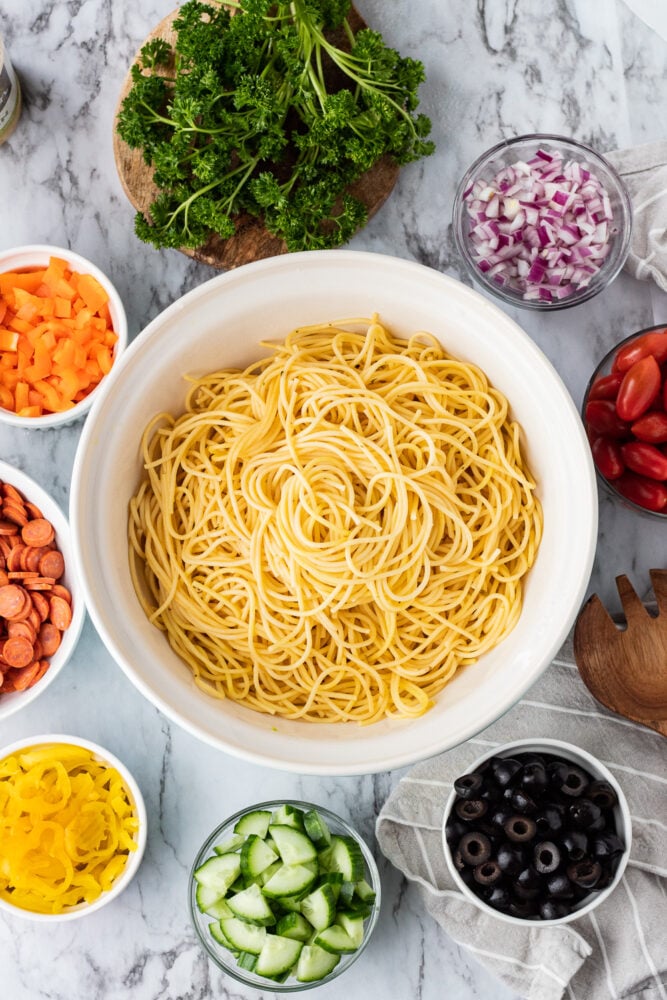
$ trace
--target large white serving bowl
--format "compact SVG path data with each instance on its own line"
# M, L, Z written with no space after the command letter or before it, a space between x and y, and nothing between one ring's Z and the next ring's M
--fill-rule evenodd
M325 251L289 255L261 261L216 277L177 301L152 321L115 365L106 394L95 404L86 423L74 465L70 517L78 566L90 615L109 650L141 692L171 718L198 737L226 752L277 768L312 774L359 774L399 767L455 746L479 732L510 708L538 678L562 644L582 601L592 565L597 531L597 493L589 446L573 402L556 372L530 338L499 308L463 284L419 264L384 256L350 251ZM544 514L544 535L535 563L526 580L524 608L517 626L501 644L457 675L425 716L415 720L386 720L364 728L355 724L315 724L287 721L207 696L194 685L189 669L171 649L163 633L149 623L135 595L129 572L126 540L128 503L141 478L140 437L149 420L160 411L183 412L186 389L184 374L202 374L221 367L244 366L266 353L259 340L281 339L296 326L369 314L374 312L399 336L430 330L450 353L479 365L510 401L514 416L524 428L528 461L537 480Z

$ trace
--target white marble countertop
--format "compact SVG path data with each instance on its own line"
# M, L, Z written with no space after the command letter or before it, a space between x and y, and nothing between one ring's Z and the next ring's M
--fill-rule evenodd
M399 772L359 778L321 779L268 771L210 749L170 723L130 685L88 623L71 662L44 696L0 726L0 743L43 732L71 732L106 745L129 765L142 787L150 814L149 846L138 878L118 901L86 920L50 927L2 917L0 923L1 995L9 1000L196 1000L261 996L223 977L206 959L189 924L185 900L188 867L200 843L223 817L257 799L287 796L320 802L350 818L372 842L373 822ZM358 0L360 10L400 51L423 59L428 79L421 92L423 109L433 118L436 155L405 169L390 200L351 246L414 259L466 280L453 245L450 221L452 193L465 166L488 145L523 132L554 130L592 143L599 151L663 138L667 89L667 44L628 11L622 0L377 0ZM132 336L171 301L215 273L173 251L156 252L135 239L132 215L113 167L111 124L120 86L131 58L144 36L172 7L171 0L135 0L133 4L101 0L0 0L0 27L23 84L26 108L16 133L0 151L0 248L30 243L67 245L93 260L111 276L125 302ZM382 867L384 903L380 921L365 956L341 980L319 990L318 997L363 1000L370 990L384 1000L478 999L511 1000L511 994L448 939L422 909L413 888L385 863ZM667 296L624 275L588 305L546 316L519 311L514 315L554 363L578 405L594 363L624 334L667 318ZM648 568L667 564L664 525L635 515L602 498L598 552L590 587L615 605L614 576L628 571L639 588L648 586ZM43 432L0 428L0 455L36 478L66 507L73 458L81 426Z

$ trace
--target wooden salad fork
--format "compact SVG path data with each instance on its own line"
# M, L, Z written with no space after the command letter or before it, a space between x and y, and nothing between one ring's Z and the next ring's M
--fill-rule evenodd
M574 635L574 656L583 681L595 698L612 711L651 728L667 737L667 570L650 570L651 580L658 607L658 616L654 617L648 612L625 575L617 577L616 583L627 622L626 629L619 629L596 594L585 603L576 624Z

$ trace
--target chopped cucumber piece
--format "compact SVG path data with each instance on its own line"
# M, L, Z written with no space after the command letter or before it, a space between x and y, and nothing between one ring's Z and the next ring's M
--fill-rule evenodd
M271 826L277 825L288 826L304 831L304 825L303 812L299 809L288 804L284 804L274 811L271 821Z
M359 948L363 940L364 932L364 917L360 914L343 911L337 914L335 920L336 924L341 926L349 936L356 948Z
M318 864L321 872L326 872L331 871L331 865L333 854L333 847L331 844L323 848L318 851Z
M339 924L335 924L319 932L314 942L325 950L335 954L352 953L356 951L357 947L344 929Z
M195 895L196 902L200 911L208 914L218 920L225 916L231 916L232 914L226 902L215 889L211 889L199 883L196 888Z
M276 908L282 911L293 912L301 912L301 901L309 890L307 890L305 894L299 894L298 896L284 897L277 898L275 901Z
M256 974L274 978L290 972L297 961L303 946L303 942L274 934L268 935L259 955L255 969Z
M221 855L228 853L235 852L240 849L244 841L244 837L242 835L234 834L233 836L219 845L216 845L213 849L216 855Z
M254 971L257 961L257 955L247 952L241 952L238 957L237 962L238 967L247 971Z
M376 894L375 892L365 879L362 879L356 883L355 890L357 896L364 902L370 904L374 903L376 898Z
M241 871L244 877L254 879L278 859L278 854L268 846L262 838L255 834L251 834L245 841L240 853Z
M317 861L317 851L312 841L301 831L289 826L276 825L271 827L271 834L277 848L284 863L291 865L303 864L307 862Z
M278 860L267 868L257 877L257 881L260 886L263 886L282 866L282 861Z
M329 952L315 944L304 946L300 954L297 966L296 979L302 982L315 982L330 974L340 960L340 955Z
M333 924L336 914L336 901L333 889L329 884L323 884L304 898L301 903L301 909L303 914L316 930L320 931Z
M254 954L260 954L267 938L267 933L265 927L252 924L236 917L222 919L219 924L223 934L234 948Z
M330 885L335 898L337 904L343 880L342 874L338 872L325 872L320 875L319 880L319 884L322 885L326 884Z
M355 891L355 882L343 881L340 887L339 898L339 905L342 907L347 907L351 904Z
M233 946L222 930L219 921L209 924L209 931L216 942L227 949L236 957L240 953Z
M325 822L316 810L310 810L304 814L304 825L306 834L316 846L318 848L327 846L331 841L331 834Z
M245 838L252 834L255 834L263 839L266 837L269 824L271 820L271 812L263 810L255 810L246 814L238 820L234 828L234 833L241 835Z
M331 845L332 850L330 866L330 870L342 872L345 881L357 882L364 878L364 864L362 852L357 842L349 836L334 836Z
M361 901L355 894L347 905L347 910L354 913L356 915L365 917L369 916L372 911L372 905Z
M281 917L275 928L276 934L304 942L308 941L313 933L313 928L301 913L291 912Z
M275 898L288 897L307 892L313 886L316 876L310 869L300 865L289 865L283 864L280 868L262 888L262 892L269 898Z
M240 857L236 854L225 854L210 858L194 872L194 877L200 885L218 892L218 897L223 897L238 877L240 872Z
M260 888L257 884L253 884L246 889L230 897L227 902L232 914L250 923L262 926L269 926L276 923L276 918Z

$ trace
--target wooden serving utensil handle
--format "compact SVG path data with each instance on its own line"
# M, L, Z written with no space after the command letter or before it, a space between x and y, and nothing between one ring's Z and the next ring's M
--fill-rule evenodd
M627 624L623 629L616 625L596 594L591 597L580 612L574 631L574 656L582 679L593 696L610 710L667 736L667 570L651 570L650 574L659 612L657 618L651 615L638 596L626 576L619 576L616 581Z

